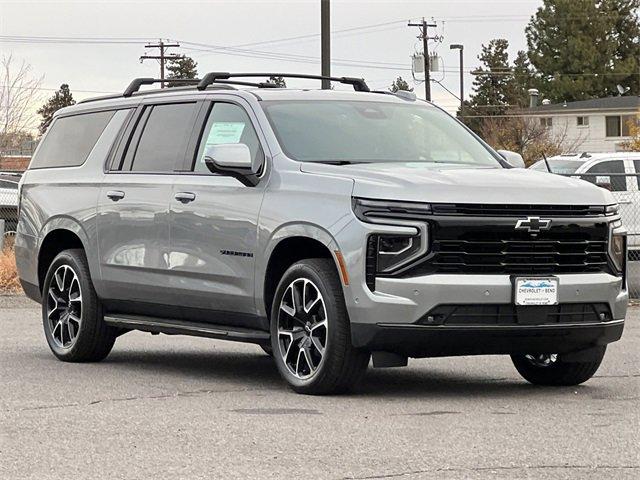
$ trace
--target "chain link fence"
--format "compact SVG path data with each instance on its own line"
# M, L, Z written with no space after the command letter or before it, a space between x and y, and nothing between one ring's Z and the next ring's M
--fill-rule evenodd
M10 240L15 233L18 217L18 183L21 176L19 173L5 172L0 172L0 246L9 243L4 240Z
M623 225L626 229L628 234L628 260L627 265L629 293L631 298L640 300L640 173L615 173L597 172L599 173L559 174L560 175L584 180L609 190L619 205L619 209Z

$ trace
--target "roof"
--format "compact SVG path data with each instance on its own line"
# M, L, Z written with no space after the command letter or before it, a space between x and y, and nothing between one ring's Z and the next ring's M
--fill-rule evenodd
M620 152L598 153L594 153L584 152L586 153L570 154L560 155L549 157L548 160L570 160L583 161L587 160L618 159L624 160L625 159L635 159L640 158L640 152Z
M118 95L113 95L88 99L74 105L62 108L56 112L55 116L58 116L109 107L121 108L136 105L146 99L163 99L189 97L218 93L228 95L234 95L246 98L248 96L262 100L329 100L370 101L396 103L405 103L411 100L390 92L363 92L348 90L298 89L288 88L255 88L251 87L238 89L225 87L221 84L211 86L203 91L190 86L167 89L144 90L136 93L129 97ZM424 104L423 100L416 99Z
M627 110L631 111L636 110L640 113L640 96L619 96L615 97L610 97L547 105L542 105L524 110L525 112L533 114L546 113L556 113L582 111L617 110Z

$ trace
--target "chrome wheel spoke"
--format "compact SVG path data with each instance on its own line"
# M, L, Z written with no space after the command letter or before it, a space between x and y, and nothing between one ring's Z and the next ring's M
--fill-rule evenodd
M312 335L310 338L313 345L320 355L322 356L324 355L325 347L323 346L318 338Z
M302 349L302 350L305 361L309 369L310 374L315 372L316 368L315 368L311 359L311 355L309 351L308 347L306 347Z

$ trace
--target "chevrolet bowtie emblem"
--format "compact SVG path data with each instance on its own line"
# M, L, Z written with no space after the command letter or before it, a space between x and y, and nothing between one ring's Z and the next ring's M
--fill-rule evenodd
M551 219L542 219L539 217L527 217L526 219L522 219L517 221L515 228L517 230L525 230L532 234L536 234L543 230L549 229L551 224Z

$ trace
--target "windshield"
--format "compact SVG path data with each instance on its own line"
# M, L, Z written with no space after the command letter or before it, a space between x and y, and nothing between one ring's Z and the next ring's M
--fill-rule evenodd
M551 173L560 174L570 174L575 172L578 168L584 164L584 161L568 160L560 160L548 159L549 165ZM530 167L532 170L545 171L549 171L544 160L540 160L534 164Z
M422 103L403 104L383 102L345 101L263 101L262 105L285 153L293 159L306 162L367 163L400 162L425 162L469 165L500 168L500 164L487 148L453 118L436 108Z

